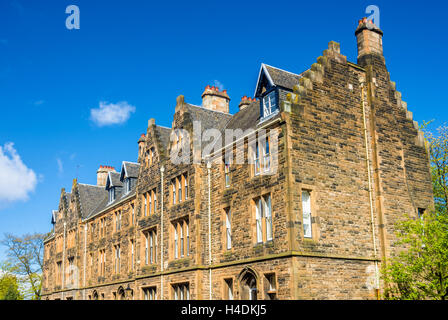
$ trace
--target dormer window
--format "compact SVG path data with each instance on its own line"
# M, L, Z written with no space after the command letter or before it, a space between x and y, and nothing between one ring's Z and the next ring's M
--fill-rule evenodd
M130 192L131 190L131 178L126 178L125 181L125 190L126 194Z
M272 91L262 97L261 101L262 105L262 111L263 118L268 116L272 114L276 111L278 110L277 95L277 94L276 90L272 90Z
M115 188L113 187L112 186L109 190L109 203L113 202L115 199Z

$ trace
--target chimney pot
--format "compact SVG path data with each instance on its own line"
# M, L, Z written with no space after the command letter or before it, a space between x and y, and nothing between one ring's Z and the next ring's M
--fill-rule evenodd
M220 112L229 113L229 103L230 99L227 93L227 89L220 92L218 87L214 86L211 87L207 85L202 95L202 106L207 109Z

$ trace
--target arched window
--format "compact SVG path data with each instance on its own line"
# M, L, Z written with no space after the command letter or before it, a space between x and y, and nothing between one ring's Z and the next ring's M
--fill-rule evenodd
M248 269L247 269L242 272L242 273L240 277L240 289L241 294L240 298L243 300L257 300L258 289L257 288L257 278L255 274L252 270Z

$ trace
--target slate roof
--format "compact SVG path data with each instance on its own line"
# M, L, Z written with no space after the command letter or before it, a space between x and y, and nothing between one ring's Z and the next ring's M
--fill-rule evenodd
M212 128L215 128L221 131L226 125L233 115L217 111L210 110L202 107L189 104L186 104L186 108L191 117L191 121L201 121L201 129L204 130Z
M273 82L274 85L283 87L292 90L293 86L299 83L299 80L302 76L299 74L292 73L275 67L264 64L262 64L269 74L270 77Z
M236 113L226 125L226 129L242 129L243 131L250 128L255 128L259 121L260 117L260 101L254 101L243 109Z
M122 166L120 177L121 181L122 180L125 178L137 178L138 176L140 164L126 161L123 161Z
M99 200L104 199L102 198L107 198L108 194L104 187L102 186L91 185L78 183L77 188L81 209L81 217L84 219L90 215L90 214L98 205Z
M109 189L109 187L121 187L123 186L123 182L120 179L120 174L119 172L109 171L106 183L106 189Z

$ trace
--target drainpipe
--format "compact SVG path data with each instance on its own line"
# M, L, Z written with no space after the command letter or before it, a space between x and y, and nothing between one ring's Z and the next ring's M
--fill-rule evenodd
M212 272L211 265L212 261L211 246L211 162L209 159L207 163L208 179L208 231L209 261L209 300L212 300Z
M164 263L163 256L164 258L163 252L164 238L163 234L164 230L164 172L165 170L163 164L160 169L161 175L161 227L161 247L160 251L161 255L160 262L161 260L161 282L160 297L162 301L163 299L163 277Z
M83 299L86 300L86 288L85 290L86 284L86 263L87 257L86 259L87 249L87 233L88 227L87 222L84 227L84 249L83 274L83 288L84 286L83 293Z
M377 299L379 299L379 276L377 256L377 251L375 237L375 232L376 234L375 228L373 204L373 194L371 178L369 153L368 146L367 129L365 112L364 97L364 83L361 83L361 103L363 115L363 125L365 145L366 159L366 163L368 178L369 197L370 205L370 212L372 231L372 238L374 254L375 262L375 275Z
M64 222L63 237L63 251L62 270L62 278L61 291L62 289L61 296L61 300L65 299L64 298L64 294L63 289L64 291L65 277L65 267L66 243L66 222Z

